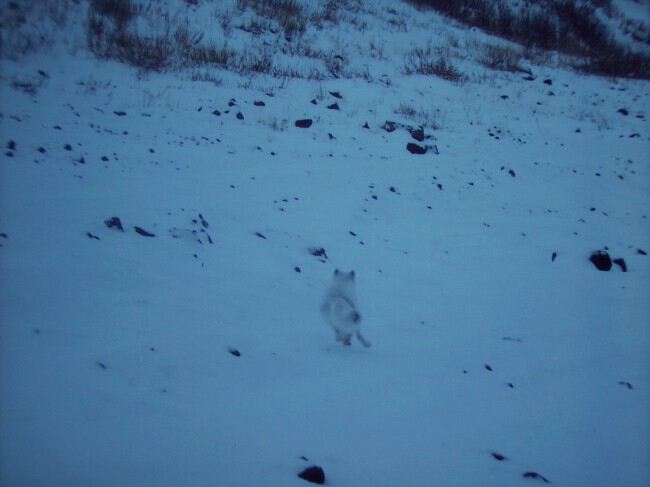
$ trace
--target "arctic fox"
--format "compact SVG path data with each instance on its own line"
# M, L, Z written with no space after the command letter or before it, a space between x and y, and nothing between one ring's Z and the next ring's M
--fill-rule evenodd
M342 272L337 269L334 272L332 283L326 293L321 306L321 311L326 321L334 330L336 334L336 340L341 342L347 346L351 345L351 339L353 333L357 338L364 347L370 347L371 343L360 334L361 315L357 309L356 303L355 272Z

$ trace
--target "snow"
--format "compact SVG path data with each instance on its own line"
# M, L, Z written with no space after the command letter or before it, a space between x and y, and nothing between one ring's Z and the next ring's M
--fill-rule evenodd
M468 58L457 62L476 76L461 87L433 77L403 76L397 55L424 36L477 37L429 13L445 30L432 34L409 6L390 14L382 1L372 13L359 13L369 25L364 34L346 21L335 29L340 43L364 46L349 54L351 67L368 65L374 79L282 80L260 75L251 79L220 71L221 85L192 81L186 70L145 74L111 61L96 60L84 52L42 51L17 62L1 61L0 250L0 484L9 486L130 485L307 485L296 474L313 463L324 468L328 485L535 485L544 481L522 477L535 471L555 485L642 486L650 484L650 359L650 264L637 250L649 251L648 82L587 77L549 66L533 66L536 80L486 70ZM363 333L374 345L369 349L339 345L319 314L320 301L335 268L355 270ZM394 111L403 103L425 111L441 125L441 130L424 129L440 154L410 155L405 149L411 135L401 128L389 134L380 128L386 120L416 125ZM591 252L607 246L613 258L624 257L629 271L598 272L587 259ZM382 31L387 53L382 62L367 56L368 35ZM406 18L409 31L392 30L386 19L397 16ZM17 79L39 84L34 95L11 86ZM107 228L103 221L119 216L126 232ZM325 263L307 251L312 245L326 249ZM295 119L313 118L310 129L295 128ZM151 239L136 234L134 225L156 234ZM340 112L325 108L337 100Z

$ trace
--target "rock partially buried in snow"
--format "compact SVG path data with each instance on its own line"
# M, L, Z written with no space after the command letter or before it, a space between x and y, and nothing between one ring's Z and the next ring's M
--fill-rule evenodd
M422 155L426 153L427 152L427 148L414 143L408 143L406 148L411 154Z
M303 470L298 476L299 477L311 483L323 485L325 482L325 476L324 472L322 468L317 466L312 466Z
M615 258L617 259L613 259L613 263L617 265L621 268L622 272L627 272L627 266L625 260L622 258Z
M312 124L312 120L310 119L301 119L295 121L295 126L299 128L309 128Z
M121 221L119 217L112 217L104 221L105 225L109 228L115 228L123 232L124 232L124 230Z
M136 226L134 226L134 230L140 235L146 237L155 237L155 234L152 233L147 231L140 227Z
M423 128L420 127L416 129L411 129L410 132L411 136L416 140L422 143L425 139L425 134Z

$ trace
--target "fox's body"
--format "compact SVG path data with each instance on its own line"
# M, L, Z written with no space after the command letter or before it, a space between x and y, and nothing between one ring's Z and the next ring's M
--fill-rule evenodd
M348 273L342 272L337 269L334 273L332 283L326 293L321 307L321 311L326 321L334 330L336 334L336 340L341 342L345 345L351 345L351 338L353 334L357 337L364 347L369 347L372 345L360 334L361 315L357 308L356 299L355 276L354 270Z

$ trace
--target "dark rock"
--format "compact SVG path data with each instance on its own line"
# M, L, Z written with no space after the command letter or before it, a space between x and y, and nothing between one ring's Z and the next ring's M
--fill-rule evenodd
M424 141L425 139L425 134L423 128L419 128L410 130L410 133L413 138L414 139L420 142Z
M338 103L334 103L326 107L329 109L334 110L340 110Z
M491 453L491 454L495 459L499 461L503 461L507 459L506 458L504 455L494 452Z
M624 108L621 108L617 110L617 113L620 113L622 115L627 116L629 115L629 111L628 110Z
M65 143L64 148L67 151L71 151L72 149L71 145L70 144L66 144Z
M216 116L221 116L221 112L219 110L216 109L211 113Z
M338 99L342 99L343 98L340 92L336 91L332 92L331 90L329 93L329 94L334 97Z
M10 139L6 146L7 149L14 151L16 150L16 142Z
M98 361L96 362L98 366L102 369L106 370L107 368L107 366L103 363Z
M118 217L112 217L104 221L105 225L109 228L116 228L121 231L124 232L124 230L121 221Z
M529 75L523 78L523 79L527 81L534 81L535 79L536 78L531 75Z
M91 239L99 240L101 239L97 236L89 232L87 232L86 235Z
M260 238L265 240L268 238L259 232L255 232L255 235Z
M485 369L489 371L493 371L492 367L488 364L484 364Z
M504 100L508 100L509 98L509 96L507 95L501 95L501 99Z
M362 127L362 128L367 129L369 129L370 128L368 122L366 121Z
M622 272L627 272L627 266L625 260L622 258L615 258L617 259L613 259L613 263L617 265L621 268Z
M334 140L336 137L332 134L328 132L328 136L330 140Z
M312 124L312 120L310 119L300 119L295 121L295 126L301 128L309 128Z
M294 269L295 272L300 273L301 273L301 268L299 266L295 266Z
M254 106L260 107L264 107L266 103L260 100L255 100L254 102Z
M228 350L230 354L236 357L240 357L241 355L241 354L237 349L230 347Z
M558 253L557 255L557 252L553 252L552 255L552 262L554 262L557 257Z
M594 251L589 258L589 259L599 271L610 271L612 266L612 259L606 251Z
M381 128L390 133L396 130L397 127L395 122L391 121L386 121L382 127Z
M236 105L236 101L235 99L231 99L228 103L228 106L231 107L232 107Z
M114 114L120 117L125 116L128 114L124 111L114 111Z
M509 169L508 173L514 178L516 177L516 175L514 171L515 170Z
M40 147L36 150L38 150L38 152L43 154L46 153L46 149L42 147Z
M244 115L240 112L239 111L236 115L236 118L240 120L244 120Z
M310 102L311 104L315 105L319 104L318 103L316 99L312 99Z
M324 472L322 468L317 466L312 466L303 470L298 476L299 477L311 483L323 485L325 482L325 476Z
M545 79L543 82L544 84L549 85L549 86L553 84L551 79Z
M81 157L77 160L75 161L78 162L80 164L85 164L85 157L81 156L83 157Z
M642 249L638 248L640 249L637 249L637 254L640 255L646 256L647 254L647 252Z
M409 153L420 155L424 154L427 152L427 148L414 143L408 143L406 148Z
M545 483L550 483L550 481L540 474L536 472L529 471L524 473L523 476L525 478L541 480Z
M140 235L146 237L155 237L155 234L149 232L145 230L140 227L136 226L134 226L135 231Z

